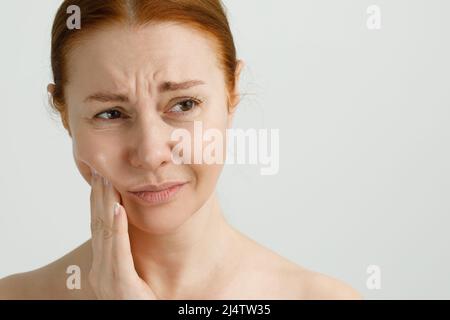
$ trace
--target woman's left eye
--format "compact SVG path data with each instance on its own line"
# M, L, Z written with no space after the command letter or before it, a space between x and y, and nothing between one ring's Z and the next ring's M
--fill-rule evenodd
M175 113L187 114L193 111L197 106L201 104L201 101L196 99L187 99L182 101L181 101L174 105L170 110L176 110L170 112Z

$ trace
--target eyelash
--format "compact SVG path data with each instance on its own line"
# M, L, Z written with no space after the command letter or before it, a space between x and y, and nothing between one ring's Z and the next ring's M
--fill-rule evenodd
M176 117L181 117L189 115L192 112L204 102L197 97L190 97L176 103L171 109L176 106L187 102L194 102L194 106L188 111L174 112L171 113L181 114ZM116 109L117 108L113 108L106 110L99 113L94 116L94 118L95 118L102 121L107 121L118 120L117 118L115 119L109 119L99 118L99 116L105 113L116 111L122 113L121 111Z

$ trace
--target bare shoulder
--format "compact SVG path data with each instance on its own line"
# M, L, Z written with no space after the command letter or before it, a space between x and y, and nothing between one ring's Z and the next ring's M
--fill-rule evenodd
M359 300L363 299L362 295L355 289L349 285L342 281L327 275L318 272L307 270L306 271L303 277L303 281L305 288L304 294L306 299L323 300Z
M275 299L322 300L347 300L354 299L358 300L363 298L359 292L349 285L340 280L324 274L310 270L293 262L271 250L250 240L251 246L253 248L251 261L252 277L258 276L259 283L264 283L268 287L259 289L271 292L271 295L263 298Z
M34 276L40 271L33 271L13 274L4 278L0 279L0 300L7 300L28 299L32 297L31 291L35 290L39 290L43 286L40 282L41 277Z
M349 285L342 281L327 275L306 268L288 260L280 256L278 271L286 286L288 293L289 291L294 299L317 300L356 300L363 299L359 292Z
M275 263L274 274L279 276L277 276L279 283L283 283L285 287L285 293L289 294L289 299L314 300L356 300L363 299L359 292L349 285L342 281L327 275L308 269L280 256L274 258Z
M40 300L63 299L82 299L85 297L89 297L92 293L85 279L89 268L89 248L90 242L87 241L59 259L40 268L31 271L13 274L4 278L0 279L0 300L28 300L33 299ZM70 275L68 272L70 266L76 266L80 273L81 289L68 290L67 280Z

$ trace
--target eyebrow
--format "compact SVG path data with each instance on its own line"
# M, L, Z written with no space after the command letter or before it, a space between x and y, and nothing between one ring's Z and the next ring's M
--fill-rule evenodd
M160 93L172 91L185 90L195 86L205 84L205 82L201 80L191 80L178 83L171 81L166 81L159 85L158 90ZM120 102L125 103L130 101L127 95L108 92L98 92L88 96L84 101L87 102L91 101L108 102Z

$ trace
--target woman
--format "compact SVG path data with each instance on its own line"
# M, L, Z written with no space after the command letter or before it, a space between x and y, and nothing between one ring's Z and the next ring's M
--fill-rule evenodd
M0 297L7 299L356 299L361 297L354 289L340 281L297 265L253 241L232 227L224 218L215 190L223 164L190 163L174 164L173 153L176 143L171 137L174 131L182 129L192 134L195 122L200 122L204 129L215 128L225 137L239 101L238 84L243 62L237 59L233 39L223 7L219 0L72 0L63 2L57 13L52 30L52 69L55 83L48 86L54 106L73 141L73 155L80 173L91 186L91 239L58 260L36 270L7 277L0 281ZM69 291L66 272L69 266L79 266L81 287ZM68 5L77 5L81 14L81 29L68 28Z

